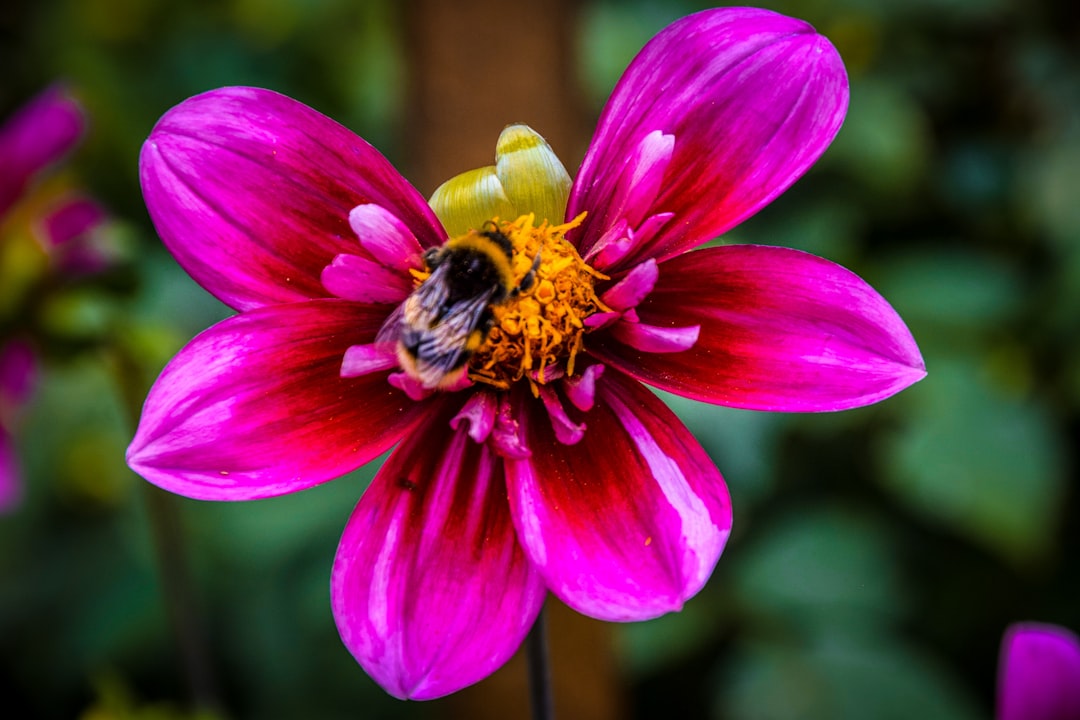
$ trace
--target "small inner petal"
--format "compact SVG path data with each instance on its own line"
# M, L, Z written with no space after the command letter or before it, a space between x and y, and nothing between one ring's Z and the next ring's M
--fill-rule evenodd
M407 274L387 267L379 263L359 255L347 254L340 254L322 271L321 280L328 292L340 298L357 302L378 303L399 303L412 291L411 277Z
M602 301L612 309L621 311L636 307L653 289L656 283L659 273L655 260L650 259L638 265L617 283L606 291L601 297Z
M484 443L495 427L498 400L491 392L479 391L472 394L459 413L451 420L450 425L452 429L457 430L462 422L469 422L468 434L476 443Z
M586 412L592 408L595 402L596 382L603 373L605 366L601 364L593 364L588 367L579 375L567 379L562 386L568 400L581 411Z
M391 212L376 204L364 204L353 208L349 215L350 226L357 236L362 247L370 253L383 266L405 272L417 265L422 251L421 245L415 236L401 220Z
M586 427L585 423L576 423L571 420L566 411L554 388L547 385L539 387L540 398L547 410L556 439L561 443L567 445L572 445L580 442L584 435Z
M621 171L611 202L610 208L611 218L625 218L630 227L636 227L642 220L647 209L652 207L658 194L661 182L672 158L675 144L675 135L661 133L658 129L644 136Z
M356 377L392 368L397 364L396 354L390 349L378 344L365 344L348 347L344 355L340 375L344 377Z
M450 236L458 236L482 227L483 223L494 217L515 217L519 214L497 175L495 166L486 166L457 175L438 187L429 200L429 204Z
M495 448L498 454L506 458L517 459L529 458L532 454L525 439L523 429L515 416L515 409L509 394L504 393L500 396L495 426L491 436Z
M624 319L614 324L611 329L612 334L621 342L638 350L651 353L662 353L679 352L691 348L697 341L701 327L697 325L685 327L660 327L638 322L631 322Z

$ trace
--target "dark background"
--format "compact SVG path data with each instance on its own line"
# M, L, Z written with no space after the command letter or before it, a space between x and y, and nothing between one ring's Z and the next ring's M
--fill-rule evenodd
M1080 376L1080 7L1065 0L795 0L764 5L809 20L839 48L851 77L851 108L844 128L821 162L789 192L722 241L777 244L809 250L852 268L884 293L907 321L927 360L928 378L881 405L838 414L796 416L729 410L669 398L726 476L735 506L735 533L708 587L680 613L647 623L614 626L583 619L549 601L559 717L868 718L986 718L992 714L998 646L1005 627L1016 619L1056 622L1080 631L1080 501L1075 478ZM120 263L100 277L55 284L45 296L1 306L32 332L43 358L41 383L31 405L12 423L27 474L25 504L0 521L0 696L13 718L378 718L515 717L524 712L522 662L452 699L404 704L385 695L356 665L337 637L329 609L329 572L338 537L374 467L295 496L239 504L203 503L162 495L131 473L122 462L139 404L156 372L182 343L229 312L190 281L159 245L143 207L137 179L138 149L161 113L190 95L222 85L251 83L284 92L339 120L382 150L425 195L451 174L491 162L498 131L509 122L525 121L547 137L574 175L603 101L637 48L668 22L704 6L688 2L517 3L512 10L495 1L236 0L171 3L160 0L23 0L0 9L0 118L60 78L87 106L92 131L56 182L85 187L109 207ZM0 284L36 271L9 222L0 238ZM184 539L181 558L160 558L157 532L172 521Z

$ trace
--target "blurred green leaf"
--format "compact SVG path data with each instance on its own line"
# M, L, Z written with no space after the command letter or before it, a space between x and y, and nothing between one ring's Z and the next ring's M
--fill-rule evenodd
M1066 476L1065 449L1047 409L1033 401L1004 394L999 386L990 384L984 375L971 369L979 364L971 358L928 361L932 373L904 397L908 407L905 425L888 436L881 446L880 458L885 485L914 510L1016 563L1029 562L1049 550L1060 523Z
M891 620L903 612L906 595L898 573L893 541L882 525L854 509L819 505L791 512L773 521L768 528L756 528L755 540L742 545L739 555L728 559L734 566L733 589L746 609L763 623L790 625L812 630L849 624L855 621L874 623Z
M894 202L897 196L913 191L921 180L929 163L931 151L930 134L924 110L916 100L897 85L869 79L852 82L850 107L847 120L829 152L829 161L843 165L860 181L884 196L889 196Z
M973 720L982 716L974 702L961 690L953 677L933 659L888 636L867 636L858 638L822 634L815 643L803 647L781 643L752 642L738 649L728 661L716 694L716 717L743 720L911 720Z
M955 241L943 240L933 244L937 247L897 253L882 262L876 276L876 286L902 314L905 320L915 331L915 337L925 344L925 332L938 332L944 334L947 341L955 343L956 333L996 331L1017 317L1023 306L1026 288L1019 268L978 252L961 249Z

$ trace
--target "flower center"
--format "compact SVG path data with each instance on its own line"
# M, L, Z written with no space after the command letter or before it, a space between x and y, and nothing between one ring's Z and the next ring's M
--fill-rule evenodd
M585 328L584 319L595 312L608 310L594 292L594 280L607 278L586 264L565 237L567 232L582 222L584 214L565 224L552 225L545 221L537 227L533 214L521 216L512 222L493 220L492 224L508 239L512 248L510 264L518 290L491 307L492 323L486 337L469 359L467 372L471 380L504 389L525 377L534 387L573 373L576 355L582 350ZM422 282L428 273L414 273Z

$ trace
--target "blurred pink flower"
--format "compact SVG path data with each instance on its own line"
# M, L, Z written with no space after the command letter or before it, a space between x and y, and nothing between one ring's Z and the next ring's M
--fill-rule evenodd
M46 168L58 162L77 145L85 131L84 113L78 102L61 86L53 86L39 94L8 119L0 129L0 157L4 158L4 171L0 176L0 217L6 214L28 189L35 178Z
M999 664L997 714L998 720L1080 720L1080 638L1065 628L1054 625L1031 623L1016 623L1007 629L1003 639Z
M783 412L839 410L877 402L924 377L923 361L906 326L885 300L856 275L826 260L786 248L734 245L693 250L756 212L802 175L828 146L841 125L849 101L845 70L833 46L804 22L759 9L708 10L669 25L641 51L615 88L574 184L541 138L524 126L511 126L500 137L496 166L460 175L435 193L431 208L376 150L340 125L287 97L254 88L223 88L189 99L162 117L142 149L141 179L148 210L168 250L203 287L240 312L200 334L169 363L150 392L127 457L132 469L164 488L196 499L243 500L299 491L351 471L397 445L349 519L334 562L331 603L342 639L366 671L394 696L421 699L444 695L486 677L510 657L532 625L548 590L582 613L605 620L641 620L679 609L709 578L731 529L731 506L722 475L682 423L643 383L710 403ZM513 247L510 266L518 283L538 264L534 285L493 310L491 334L470 346L465 376L428 377L421 370L421 346L395 351L382 340L417 312L396 310L439 260L427 253L457 236L459 246L479 247L481 232L503 234ZM457 320L461 306L451 297L443 308Z
M103 271L116 261L115 253L103 243L97 234L108 223L108 216L104 208L94 199L78 193L68 193L50 204L45 213L38 219L37 236L50 257L57 272L69 276L82 276Z

